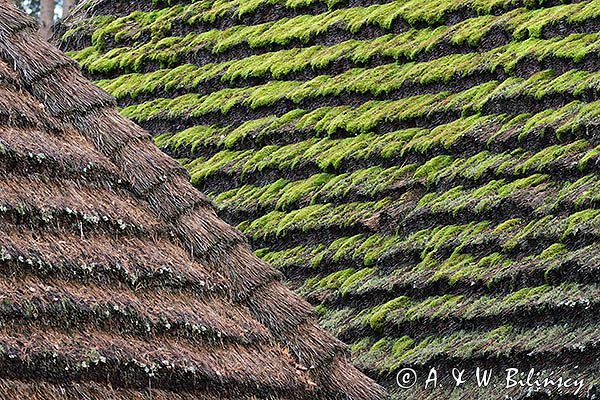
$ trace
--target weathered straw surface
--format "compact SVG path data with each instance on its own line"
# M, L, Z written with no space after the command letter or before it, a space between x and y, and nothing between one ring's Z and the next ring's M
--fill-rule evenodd
M388 388L395 400L449 398L493 400L503 397L538 398L527 387L506 391L454 385L450 378L441 390L400 390L394 376L405 368L427 371L431 366L447 372L460 365L470 372L486 364L498 371L517 365L555 371L586 365L586 376L600 369L600 0L230 0L126 1L87 0L58 31L55 42L80 64L84 74L115 97L122 113L152 134L156 144L188 170L193 185L213 199L219 216L239 229L264 261L275 267L292 287L317 308L322 326L351 346L354 365ZM292 300L277 304L273 293L282 290L263 269L247 269L244 242L232 235L225 240L202 227L194 237L181 232L208 255L203 261L215 266L223 253L239 252L221 271L237 290L234 294L289 344L290 350L309 364L338 355L340 345L321 338L312 325L303 324L304 306ZM187 217L189 200L162 210L189 228L212 224ZM600 383L596 377L575 398L598 398ZM159 190L143 187L141 191L155 194L156 205L165 199ZM160 165L161 174L177 174L176 168ZM549 398L566 398L555 391ZM199 198L195 209L205 207Z
M62 398L161 399L384 399L383 390L348 364L345 346L317 327L310 306L283 286L280 274L253 255L244 237L217 217L209 200L190 185L185 171L151 144L149 134L116 113L114 99L83 78L74 63L35 35L35 25L7 1L0 2L0 176L0 285L3 303L0 312L0 398L58 399Z

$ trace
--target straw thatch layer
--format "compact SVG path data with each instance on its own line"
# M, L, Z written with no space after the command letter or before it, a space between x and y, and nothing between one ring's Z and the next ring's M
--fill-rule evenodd
M598 355L600 244L600 84L600 2L593 0L258 0L134 2L89 0L61 26L55 40L99 86L115 96L122 113L152 133L156 144L188 170L192 184L212 198L221 217L239 228L265 263L273 264L292 286L317 308L322 326L350 345L353 363L401 399L496 399L506 395L513 398L595 398L598 390ZM318 364L321 356L335 365L341 344L322 339L314 326L302 323L306 305L286 300L278 307L272 294L281 290L273 272L250 270L234 263L222 270L238 291L234 294L269 326L261 308L276 320L289 314L288 322L272 329L305 364ZM434 366L450 372L453 367L542 368L567 374L579 364L587 386L578 392L533 393L521 386L508 391L466 385L457 389L448 379L440 390L399 390L395 377L404 368L415 368L421 375ZM225 240L204 231L188 240L205 243L203 261L214 266L218 255L244 248L243 239L234 235ZM192 207L187 199L178 217L186 225L188 211L206 207L200 199ZM329 375L326 385L347 386L342 377ZM175 173L175 167L162 166L164 173ZM347 389L360 398L360 390Z

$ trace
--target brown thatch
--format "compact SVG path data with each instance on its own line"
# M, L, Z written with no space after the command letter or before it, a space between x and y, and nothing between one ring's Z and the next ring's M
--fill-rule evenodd
M39 399L79 398L98 399L383 399L382 390L348 363L345 346L318 328L310 306L282 285L279 273L253 255L244 237L218 218L209 200L189 184L185 170L154 147L147 132L117 114L114 99L85 80L74 63L35 35L36 25L8 2L0 1L0 356L0 398Z

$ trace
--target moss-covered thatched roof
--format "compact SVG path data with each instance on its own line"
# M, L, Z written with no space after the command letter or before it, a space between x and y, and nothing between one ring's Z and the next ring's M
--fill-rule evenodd
M598 172L600 148L600 1L520 0L234 0L166 1L87 1L62 27L57 41L96 83L116 97L123 113L153 133L156 143L189 171L194 185L212 197L220 215L247 235L259 256L279 269L295 289L318 308L323 326L352 346L353 362L401 398L448 398L489 399L527 395L527 387L480 389L468 384L455 389L452 379L439 390L398 390L394 373L408 366L424 372L434 365L446 371L454 367L539 368L566 374L578 365L578 376L592 384L600 368L600 176ZM578 396L592 396L586 389Z
M80 73L75 63L36 36L36 25L9 2L0 2L0 399L174 399L269 399L345 399L379 399L383 390L351 366L345 345L319 328L311 306L284 286L280 274L252 253L245 237L218 218L209 199L191 186L185 170L153 145L149 134L118 114L113 98L91 84Z

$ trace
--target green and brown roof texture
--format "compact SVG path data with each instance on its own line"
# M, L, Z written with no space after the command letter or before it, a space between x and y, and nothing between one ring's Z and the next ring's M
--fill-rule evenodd
M114 99L82 77L75 62L36 36L37 26L10 2L0 1L0 398L4 400L45 400L76 399L103 400L225 400L331 400L380 400L383 390L351 365L347 347L320 328L311 305L285 287L278 272L253 254L245 237L218 218L209 199L191 186L185 170L153 145L149 134L117 113Z
M441 398L496 399L506 395L516 398L532 395L527 387L479 389L471 383L455 388L452 381L433 391L420 385L404 392L396 385L396 371L411 367L421 373L434 366L445 372L455 367L531 368L552 370L558 375L574 371L587 384L577 397L593 397L600 373L600 174L600 1L512 0L239 0L166 1L87 1L58 31L60 45L98 85L116 97L123 114L151 132L157 145L188 169L193 185L210 196L222 217L247 235L258 255L284 273L288 284L316 307L324 327L351 346L354 364L384 385L398 398ZM567 398L564 390L534 395L540 398Z

